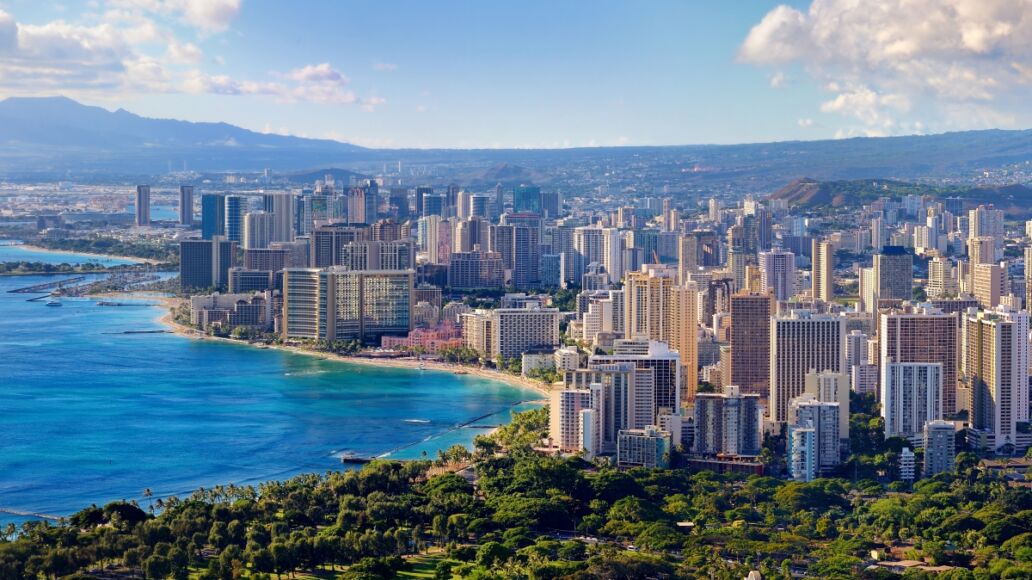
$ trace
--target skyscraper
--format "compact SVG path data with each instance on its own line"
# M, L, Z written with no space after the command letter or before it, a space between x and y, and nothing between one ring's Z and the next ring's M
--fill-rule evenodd
M682 383L680 355L668 348L665 343L643 339L617 339L614 344L614 353L610 355L596 355L589 358L589 365L628 362L634 363L637 369L652 369L655 378L656 413L675 413L680 407L681 396L680 387Z
M834 285L833 272L835 257L835 248L833 242L813 240L812 245L812 295L815 300L830 302L834 299Z
M943 472L951 471L954 467L956 451L955 446L956 431L952 422L940 420L934 420L925 423L923 431L924 463L923 476L927 478Z
M287 338L306 338L322 340L360 340L365 343L376 344L384 335L404 335L412 329L412 296L414 270L348 270L338 267L321 269L285 269L284 276L283 334Z
M271 193L263 195L263 205L264 211L273 215L274 223L272 235L272 242L288 242L293 241L295 198L293 194L287 193Z
M149 185L138 185L136 189L135 208L135 224L138 226L145 226L150 225L151 220L150 215L150 199L151 191Z
M227 239L240 244L243 240L243 220L246 207L246 201L243 197L234 195L228 195L224 197L225 204L225 208L224 212L225 220L224 232Z
M180 186L179 209L180 225L191 226L194 224L194 186L185 185Z
M995 451L1006 445L1018 444L1019 424L1029 421L1029 314L1024 311L1014 311L1002 306L994 310L968 313L964 321L964 337L965 347L963 371L972 393L971 425L984 439L982 444L989 451Z
M897 363L890 359L882 361L881 396L881 414L885 422L885 437L901 437L906 438L916 445L921 444L925 422L942 419L943 368L941 363Z
M773 294L768 293L760 294L741 292L730 297L731 328L730 333L730 376L726 378L729 384L737 385L745 393L756 394L763 398L769 397L770 389L770 361L771 319L777 310Z
M946 313L934 307L907 304L902 307L882 312L879 316L878 343L879 349L879 361L891 360L897 363L940 363L942 367L942 407L944 415L951 415L960 410L957 404L957 368L959 341L958 336L958 317L956 313Z
M788 449L790 472L795 480L810 481L813 477L813 470L827 472L841 463L841 435L839 431L841 409L838 403L821 401L808 395L793 399L790 403ZM804 451L814 454L812 458L804 463L808 465L808 470L797 470L794 456L801 450L795 449L797 438L793 433L798 430L808 433L812 430L812 440Z
M741 393L738 386L726 386L722 393L700 393L695 396L694 423L696 431L692 452L696 454L707 455L725 454L739 456L756 456L760 454L762 443L762 433L760 427L760 399L758 395Z
M759 253L759 262L761 277L762 292L773 292L777 300L784 301L789 299L797 293L797 279L794 253L778 248Z
M429 186L420 186L415 189L415 212L417 216L433 215L425 212L424 209L424 200L427 195L433 195L433 188ZM439 213L435 215L441 215Z
M255 249L266 248L273 240L274 229L276 224L274 215L264 212L247 212L244 217L244 231L242 244L244 249Z
M844 351L845 321L842 317L816 314L808 310L793 310L787 314L778 316L771 320L771 341L770 376L771 384L769 404L771 421L782 422L787 421L790 401L804 393L806 374L811 371L831 371L837 373L844 372Z
M236 244L220 236L216 236L209 240L189 239L180 241L180 287L185 290L198 290L211 288L220 289L225 289L229 280L228 270L235 266Z
M201 224L202 239L209 240L216 236L225 236L225 203L224 196L219 194L204 194L201 198L202 209Z
M521 184L513 189L513 211L516 213L533 213L538 215L542 215L541 191L539 187L535 186Z
M912 299L913 275L913 256L902 246L884 246L881 252L874 256L874 274L877 284L877 293L876 300L908 300Z

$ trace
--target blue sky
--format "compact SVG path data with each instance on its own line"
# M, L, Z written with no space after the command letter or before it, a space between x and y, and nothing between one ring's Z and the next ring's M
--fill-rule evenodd
M1029 122L1023 92L1032 70L1020 67L1032 54L1022 37L1032 19L1027 0L888 0L882 3L882 23L847 0L766 1L446 1L98 0L57 4L26 0L0 0L0 96L63 94L109 108L121 107L148 116L228 122L255 130L343 140L375 147L549 147L747 142L929 132L993 126L1018 127ZM921 34L923 13L943 11L943 21ZM1000 22L1018 22L1001 33Z

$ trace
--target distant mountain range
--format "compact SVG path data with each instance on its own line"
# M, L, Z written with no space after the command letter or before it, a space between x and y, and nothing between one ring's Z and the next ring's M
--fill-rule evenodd
M571 185L569 167L579 164L593 172L601 167L651 164L655 169L647 174L660 176L655 183L690 192L729 187L737 191L770 192L803 174L819 181L858 180L874 178L903 180L927 177L969 177L984 169L1032 161L1032 131L986 130L919 136L725 145L581 148L554 150L369 149L341 142L258 133L223 123L199 123L142 117L121 109L113 112L62 97L10 98L0 102L0 178L19 178L102 175L158 175L183 166L203 172L274 170L283 173L301 173L319 167L341 167L357 171L370 171L385 162L447 166L445 178L476 185L533 180L541 184Z

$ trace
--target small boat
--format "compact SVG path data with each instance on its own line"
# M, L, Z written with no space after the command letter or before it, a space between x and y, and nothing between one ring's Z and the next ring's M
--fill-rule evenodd
M51 299L47 303L46 301L46 306L51 307L61 307L62 303L56 300Z
M460 370L458 371L454 371L454 374L457 375L465 375L469 374L468 371Z

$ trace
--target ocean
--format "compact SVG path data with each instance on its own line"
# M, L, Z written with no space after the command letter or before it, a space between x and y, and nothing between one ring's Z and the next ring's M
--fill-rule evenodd
M103 306L89 299L62 299L60 308L8 291L56 279L48 276L0 277L0 525L26 520L23 512L65 516L89 505L134 498L146 506L145 489L157 497L186 494L202 486L256 483L303 473L342 469L341 454L417 458L457 444L470 445L474 436L487 431L476 426L508 422L511 411L533 408L538 393L496 381L452 373L355 365L279 351L157 333L125 334L129 331L161 330L162 307L142 301L126 306ZM64 263L85 256L41 254L35 258ZM0 262L15 252L22 249L0 247Z

